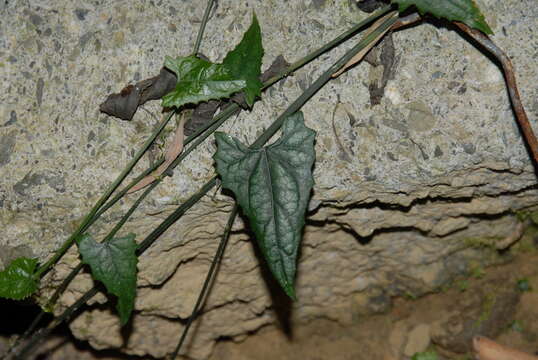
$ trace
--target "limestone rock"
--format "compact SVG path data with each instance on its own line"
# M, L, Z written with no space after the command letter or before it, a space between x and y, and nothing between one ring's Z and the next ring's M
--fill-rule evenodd
M369 81L378 81L379 69L363 62L322 88L303 108L307 125L317 131L315 185L303 241L297 280L298 302L289 302L268 275L242 218L238 220L195 336L188 347L189 358L206 359L219 338L241 338L263 326L285 320L290 327L321 317L346 325L369 313L386 311L395 296L417 297L437 289L475 265L487 265L500 260L494 247L521 225L515 213L532 210L538 203L535 173L514 120L499 67L451 28L427 23L392 34L396 61L378 105L370 104ZM153 130L161 111L158 102L149 103L128 123L99 113L99 105L108 94L159 72L165 55L190 55L204 8L199 2L106 0L82 4L65 0L39 0L25 3L1 2L0 76L5 89L0 93L0 172L0 220L2 265L23 253L46 259L60 246ZM139 259L138 299L129 337L124 338L105 296L101 293L70 326L75 336L98 348L116 347L129 354L162 357L171 352L193 304L224 227L233 199L217 190L207 196L170 229ZM217 62L239 41L255 10L261 25L265 50L264 69L280 54L292 63L336 36L367 15L349 1L243 1L221 0L205 31L201 52ZM492 39L512 57L524 105L534 126L538 112L534 31L538 10L531 0L479 1L495 34ZM213 175L214 143L209 139L166 179L140 207L122 232L135 232L138 242ZM352 40L269 89L250 112L243 112L220 129L250 142L356 40ZM41 293L44 300L79 261L74 248L44 280ZM91 232L101 239L135 200L133 195L107 212ZM87 272L77 277L54 310L57 314L93 285ZM148 158L135 168L136 175L148 166ZM174 124L168 126L160 145L174 131Z
M405 346L404 355L410 357L417 353L425 351L428 347L430 342L430 326L427 324L419 324L410 331L408 336L408 340Z

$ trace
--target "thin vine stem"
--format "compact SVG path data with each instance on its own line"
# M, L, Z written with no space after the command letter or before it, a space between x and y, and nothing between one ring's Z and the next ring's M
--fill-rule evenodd
M214 5L216 0L208 0L206 8L203 17L196 40L193 51L194 55L198 55L198 54L205 29L206 26L209 19L210 13Z
M326 83L331 79L332 75L344 65L357 53L368 46L371 42L375 40L378 35L392 26L397 21L397 12L394 12L394 16L390 17L378 27L366 36L361 39L357 45L356 45L326 71L298 98L281 114L277 120L273 122L269 128L250 146L253 148L258 148L264 145L280 128L285 119L290 115L296 112Z
M140 204L149 194L157 184L151 184L135 202L115 226L107 235L102 242L111 241L115 235L121 228ZM81 261L76 267L72 269L68 276L64 279L60 285L55 291L49 300L44 306L44 308L49 309L54 306L61 295L67 288L70 283L81 270L85 266ZM8 351L8 353L19 345L21 341L29 336L34 332L37 326L41 321L46 312L42 310L34 319L24 334L15 341Z
M36 279L42 277L65 253L73 244L76 238L86 230L91 223L95 221L94 217L103 204L107 201L112 194L131 171L139 160L149 148L155 139L161 132L170 120L174 112L172 112L167 116L165 117L147 140L116 179L107 189L83 220L77 229L63 244L47 262L40 266L34 275Z
M64 321L69 320L76 311L96 294L98 293L100 287L97 283L78 300L70 306L60 315L56 318L45 328L37 332L33 336L21 349L15 356L15 359L24 359L29 352L53 331L55 327L59 325ZM179 207L170 215L139 244L136 252L137 256L141 255L157 238L173 224L189 209L203 197L216 183L216 175L202 187L198 192L193 195ZM147 190L149 194L149 187Z
M102 242L111 241L116 234L128 220L141 203L158 184L151 184L147 188L143 193L135 202L129 209L115 226L104 239Z
M230 215L222 237L216 252L209 268L201 290L198 296L196 303L188 320L183 330L182 334L174 351L170 359L174 360L177 356L188 334L188 332L192 324L197 317L205 302L209 290L214 278L217 268L223 255L230 236L231 231L238 212L238 205L235 203Z
M296 112L326 83L330 80L332 75L352 58L357 53L366 47L380 33L384 31L395 23L398 17L392 17L388 19L351 49L332 66L319 77L296 101L289 106L287 110L278 117L273 123L252 145L252 147L257 147L261 146L271 138L282 125L286 117ZM206 194L210 190L215 186L217 178L215 175L207 183L203 185L199 191L188 199L171 214L138 245L137 252L137 256L141 255L144 251L188 210ZM95 286L82 297L86 299L82 304L78 301L74 304L67 308L65 312L52 322L54 326L50 329L50 323L47 328L35 335L22 349L18 354L25 354L43 338L49 334L52 329L70 316L63 316L67 313L71 314L86 301L98 292ZM381 14L376 13L363 21L359 29L373 20ZM88 297L89 292L93 294ZM170 168L175 164L171 164Z
M96 220L95 215L106 202L121 183L134 167L139 160L149 148L155 139L166 125L171 118L174 112L171 112L161 123L159 126L147 140L139 151L135 155L115 181L111 184L83 220L77 229L62 245L48 261L39 267L34 275L37 278L42 277L65 253L73 244L76 238L81 234ZM206 25L208 21L211 10L216 0L208 0L207 6L198 33L193 52L197 55Z
M345 32L339 35L322 47L321 47L303 58L295 62L285 71L268 79L266 83L270 85L279 80L281 76L286 76L310 62L329 50L333 48L357 33L360 30L391 10L392 6L391 5L387 5L380 8L358 23Z
M498 47L487 35L460 22L454 22L455 25L474 40L483 48L491 54L500 62L504 77L509 97L516 119L524 138L536 169L538 165L538 141L533 131L522 103L518 89L516 79L514 73L513 66L510 59L503 50Z
M149 167L138 176L134 179L124 188L118 192L117 192L115 196L100 208L92 221L92 223L96 221L99 217L111 207L119 201L127 192L127 191L138 183L145 177L158 168L158 166L164 162L164 157L159 158L153 165Z
M14 357L15 360L20 360L25 359L27 355L29 355L30 351L52 332L56 327L65 321L69 320L77 310L99 292L99 286L95 286L89 290L80 298L73 304L66 309L61 315L54 319L48 324L46 328L42 329L36 333Z

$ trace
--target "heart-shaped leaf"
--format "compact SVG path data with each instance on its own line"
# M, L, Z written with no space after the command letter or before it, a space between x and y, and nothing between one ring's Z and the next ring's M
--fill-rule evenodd
M272 273L285 291L291 298L295 298L294 283L297 253L301 238L307 204L313 184L312 167L315 158L314 145L315 132L305 126L302 113L298 112L288 117L284 122L280 139L271 145L260 149L249 149L238 140L223 133L215 133L218 149L215 158L218 172L222 178L222 186L233 191L254 232L259 245Z
M38 284L33 276L37 263L37 259L31 259L22 257L13 260L7 268L0 272L0 297L16 300L21 300L34 293L37 289Z
M179 57L175 59L167 56L165 60L165 67L174 72L178 79L175 90L169 93L163 97L163 107L170 107L174 106L179 107L186 104L196 104L200 102L227 97L234 93L239 91L246 87L246 81L241 79L234 78L226 66L209 62L191 55L186 57Z
M399 11L402 12L411 6L415 6L421 14L429 13L438 18L445 18L451 21L457 21L462 22L471 27L479 30L487 34L493 34L493 32L486 22L483 14L473 0L390 0L394 3L399 4Z
M121 324L123 325L127 323L134 306L134 302L136 291L137 258L135 253L137 246L134 240L135 234L130 234L124 237L117 238L101 243L96 242L90 235L85 234L77 240L83 262L89 265L91 269L93 278L102 282L106 287L108 292L118 297L117 309L120 317Z
M261 96L262 83L260 80L263 51L261 34L261 30L257 19L254 13L251 25L244 35L240 43L233 50L228 53L223 61L223 65L226 66L234 78L238 79L242 79L246 81L246 86L244 90L246 102L250 108L253 105L255 98Z

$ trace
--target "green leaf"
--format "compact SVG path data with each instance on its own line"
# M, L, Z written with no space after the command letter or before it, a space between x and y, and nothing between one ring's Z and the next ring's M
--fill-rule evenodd
M260 80L263 51L261 34L261 30L255 14L254 13L251 25L244 35L240 43L233 50L228 53L223 61L223 65L227 67L234 78L241 79L246 81L246 87L244 90L246 101L249 107L253 105L255 98L261 96L262 83Z
M196 104L200 102L227 97L234 93L239 91L246 87L246 81L234 78L226 67L221 64L216 64L203 60L192 55L185 57L179 57L175 59L167 56L165 60L165 67L174 72L178 79L175 90L167 94L163 98L163 107L170 107L174 106L179 107L186 104Z
M532 288L528 279L526 278L521 279L517 280L517 289L522 292L528 292L532 291Z
M33 276L37 263L37 259L31 259L22 257L13 260L7 268L0 272L0 297L16 300L21 300L31 295L37 290L38 284Z
M260 149L249 149L238 140L223 133L216 133L218 150L215 156L218 172L222 178L222 186L233 191L244 213L248 218L259 245L272 273L285 291L291 298L295 299L294 280L296 269L296 259L302 231L306 209L313 183L312 166L315 158L314 145L315 132L305 126L302 113L298 112L288 117L283 125L281 138L271 145Z
M411 360L438 360L438 356L436 352L434 351L425 351L427 352L423 352L414 354Z
M85 234L77 240L83 262L87 264L91 267L93 278L104 283L108 292L118 297L117 309L120 317L121 324L123 325L127 323L134 306L134 301L136 293L136 286L137 260L135 253L137 246L134 240L135 235L131 234L102 243L98 243L89 235Z
M445 18L451 21L460 21L471 27L479 30L487 34L493 34L493 32L486 22L483 14L473 0L390 0L394 3L399 4L399 11L402 12L411 6L415 5L421 14L429 13L438 18Z

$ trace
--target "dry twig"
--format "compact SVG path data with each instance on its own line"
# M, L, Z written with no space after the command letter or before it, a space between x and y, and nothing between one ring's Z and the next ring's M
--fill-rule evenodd
M501 64L506 82L510 99L516 116L516 119L522 131L524 137L535 163L538 164L538 142L530 124L522 103L517 86L512 64L509 58L487 35L464 24L459 22L453 22L456 26L468 35L496 58Z

